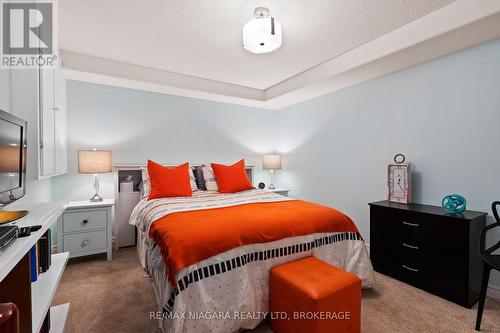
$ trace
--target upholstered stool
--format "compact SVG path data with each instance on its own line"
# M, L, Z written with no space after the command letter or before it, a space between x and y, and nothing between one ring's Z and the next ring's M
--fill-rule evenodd
M308 257L303 259L274 267L271 271L270 286L270 296L271 326L275 333L305 332L310 333L338 332L347 333L360 332L361 296L361 281L357 276L344 271L314 257Z

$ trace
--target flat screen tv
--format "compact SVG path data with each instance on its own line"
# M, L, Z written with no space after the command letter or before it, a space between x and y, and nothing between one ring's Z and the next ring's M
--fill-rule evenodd
M24 196L26 192L26 173L27 131L27 122L4 111L0 110L0 209Z

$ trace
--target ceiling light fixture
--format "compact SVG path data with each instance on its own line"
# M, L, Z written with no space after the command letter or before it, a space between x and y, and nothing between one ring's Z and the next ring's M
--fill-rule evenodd
M243 47L248 51L252 53L259 54L269 53L272 52L280 47L282 43L282 32L280 23L276 21L274 17L271 17L268 9L264 7L257 7L254 11L255 19L252 20L246 23L243 28Z

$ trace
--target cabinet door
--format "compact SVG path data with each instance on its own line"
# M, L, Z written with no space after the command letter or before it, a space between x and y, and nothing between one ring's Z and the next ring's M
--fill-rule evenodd
M40 93L40 144L40 176L50 176L56 172L55 167L55 122L54 99L54 69L40 69L40 83L39 87Z
M62 174L67 172L67 117L66 94L66 81L63 75L61 67L55 70L55 84L54 88L55 98L55 150L55 174Z

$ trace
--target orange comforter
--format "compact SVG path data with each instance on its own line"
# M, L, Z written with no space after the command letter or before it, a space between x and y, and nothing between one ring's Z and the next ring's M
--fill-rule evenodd
M193 264L234 248L249 244L269 242L286 238L324 232L359 232L350 218L335 209L312 203L298 200L280 202L256 203L221 208L172 213L157 220L151 226L149 235L161 249L161 253L167 265L169 280L175 284L175 274L182 269Z

